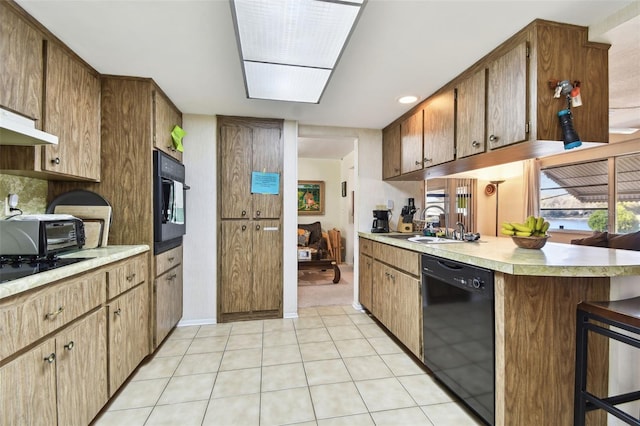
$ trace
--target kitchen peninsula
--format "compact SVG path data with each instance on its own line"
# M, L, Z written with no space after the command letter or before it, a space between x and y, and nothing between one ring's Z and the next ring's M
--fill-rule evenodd
M494 271L495 323L494 333L495 355L495 425L573 425L574 368L576 305L583 300L610 300L617 294L640 295L640 288L633 290L640 274L640 254L634 251L578 246L549 242L540 250L518 249L510 238L484 237L478 242L462 242L438 244L425 244L394 238L389 234L360 233L360 270L359 301L419 358L423 357L422 328L421 292L427 290L421 286L420 254L429 254ZM588 382L594 394L602 394L617 387L617 377L609 377L609 348L607 339L590 335ZM606 424L606 416L600 411L589 413L591 424ZM392 301L387 303L381 294L391 295Z

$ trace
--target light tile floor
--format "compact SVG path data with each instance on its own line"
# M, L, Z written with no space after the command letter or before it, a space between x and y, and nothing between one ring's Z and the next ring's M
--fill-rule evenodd
M481 424L461 406L410 357L368 316L348 306L300 308L299 318L242 322L177 328L149 361L142 365L104 413L94 423L99 426L212 425L313 425L322 426L345 425L451 425L460 426Z

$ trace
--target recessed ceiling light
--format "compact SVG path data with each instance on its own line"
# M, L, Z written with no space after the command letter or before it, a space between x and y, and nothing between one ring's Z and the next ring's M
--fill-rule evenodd
M402 104L410 104L415 102L419 99L417 96L411 95L407 95L409 96L403 96L399 98L398 97L398 102Z

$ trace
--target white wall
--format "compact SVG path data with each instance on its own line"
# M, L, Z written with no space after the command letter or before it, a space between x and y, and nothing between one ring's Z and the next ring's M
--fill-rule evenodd
M183 163L185 164L186 182L191 188L186 195L187 232L184 238L183 251L184 315L180 323L184 325L193 324L215 323L217 302L216 295L217 248L216 229L217 216L216 187L217 174L216 159L216 128L217 124L215 116L185 115L183 117L183 127L187 133L184 139Z
M217 190L216 145L217 147L216 116L209 116L183 114L183 127L187 133L184 139L185 152L183 156L186 172L186 182L191 188L187 194L186 202L187 214L187 233L184 238L184 258L183 265L184 287L184 313L180 325L216 323L217 310L217 237L216 232ZM297 273L296 238L297 217L296 212L297 164L297 126L295 122L285 121L283 134L284 144L283 195L283 256L283 312L286 317L297 316Z
M303 224L307 224L320 221L324 230L335 228L342 230L342 223L340 203L341 193L341 173L340 169L341 165L341 161L336 159L326 159L298 158L298 180L305 180L324 181L325 187L325 208L324 215L312 215L298 214L298 223Z

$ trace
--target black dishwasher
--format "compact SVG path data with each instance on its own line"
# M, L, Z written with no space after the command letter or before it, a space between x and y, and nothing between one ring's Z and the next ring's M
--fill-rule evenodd
M494 271L430 255L422 255L424 364L433 372L435 377L443 383L488 424L493 425L495 416L494 341Z

